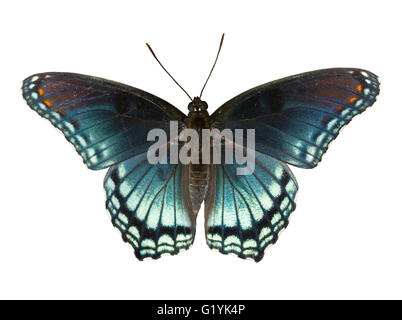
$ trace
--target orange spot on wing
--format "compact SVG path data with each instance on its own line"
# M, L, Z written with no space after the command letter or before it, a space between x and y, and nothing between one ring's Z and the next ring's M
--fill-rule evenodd
M41 97L44 93L44 92L43 88L39 88L38 91L38 92Z
M331 119L327 116L326 116L322 119L321 123L322 121L322 124L327 124L330 120Z
M71 121L73 122L72 123L77 127L78 127L80 123L79 124L79 120L75 119Z
M53 107L52 106L51 102L48 100L43 100L43 103L49 108Z
M64 116L66 115L66 111L62 109L59 109L55 111L59 112L58 113Z
M362 91L362 85L360 84L358 84L356 90L357 88L357 90L360 94Z
M351 103L354 103L357 99L357 97L353 97L349 99L350 104Z
M345 109L344 108L343 106L337 106L335 109L336 112L340 112Z

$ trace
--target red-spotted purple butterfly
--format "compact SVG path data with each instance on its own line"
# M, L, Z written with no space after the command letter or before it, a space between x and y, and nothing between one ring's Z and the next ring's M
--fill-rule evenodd
M58 128L74 146L88 167L95 170L109 168L104 181L107 199L106 206L111 215L113 224L121 231L123 239L131 244L138 259L150 258L157 259L164 253L175 254L190 247L194 240L196 219L201 203L205 200L205 232L208 246L225 254L233 253L241 258L262 259L266 248L277 241L279 232L287 226L290 214L295 210L295 198L298 188L297 183L287 164L303 168L313 168L319 163L329 144L344 126L374 103L379 91L378 77L369 71L352 68L336 68L308 72L267 83L246 91L227 102L209 116L207 105L199 96L192 99L187 116L169 103L145 91L115 82L90 76L70 73L44 73L31 76L23 81L23 97L31 108ZM147 161L147 151L153 143L146 136L151 129L160 128L169 133L171 121L179 121L179 128L210 129L255 129L255 171L249 175L236 175L239 164L152 164Z

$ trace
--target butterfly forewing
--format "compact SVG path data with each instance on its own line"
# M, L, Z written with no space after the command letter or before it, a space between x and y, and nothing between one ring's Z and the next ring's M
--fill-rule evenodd
M104 79L69 73L45 73L31 76L23 82L23 95L29 106L40 115L48 120L63 133L68 141L72 143L88 167L92 169L102 169L141 153L146 152L152 143L147 140L147 133L154 128L161 128L169 132L169 120L181 120L185 115L164 100L138 89Z
M344 126L356 115L362 112L374 103L379 91L379 84L377 76L370 72L359 69L325 69L306 73L271 82L249 90L227 102L214 113L211 117L218 126L233 129L239 129L256 128L256 150L298 167L311 168L317 165L327 149L329 143L336 138L340 129Z

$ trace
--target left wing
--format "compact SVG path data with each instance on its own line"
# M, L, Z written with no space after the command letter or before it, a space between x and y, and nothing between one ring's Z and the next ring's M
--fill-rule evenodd
M256 137L256 149L261 152L280 160L302 168L311 168L317 165L326 151L330 142L336 138L341 128L350 122L353 117L361 113L374 103L379 91L379 82L377 76L368 71L357 69L334 68L304 73L268 83L247 91L227 102L211 115L215 127L234 129L255 129Z
M104 181L104 186L106 193L106 207L111 215L113 224L119 229L122 234L123 240L131 244L138 259L150 258L157 259L164 253L176 254L181 250L188 249L194 241L195 229L195 217L190 210L189 199L185 189L184 166L180 164L173 165L167 164L158 164L152 165L147 161L146 152L111 167L108 171Z
M24 98L30 107L41 116L47 119L62 132L68 141L73 144L76 150L90 169L103 169L146 151L153 142L147 141L147 135L150 129L157 128L163 129L168 133L170 120L181 120L185 117L183 113L167 102L145 91L112 81L89 76L71 73L42 73L30 77L24 80L22 89Z
M236 169L240 167L237 163L212 165L211 177L205 204L205 228L207 243L210 248L219 250L223 254L233 253L241 258L248 258L253 259L257 262L262 259L266 248L277 241L279 232L287 227L290 214L295 210L295 199L298 187L296 180L287 165L262 153L255 152L255 171L249 175L237 175Z

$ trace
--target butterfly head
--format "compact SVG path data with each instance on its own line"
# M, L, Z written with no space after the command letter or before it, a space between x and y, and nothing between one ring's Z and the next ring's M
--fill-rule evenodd
M204 101L203 101L198 97L194 97L194 99L189 103L188 107L189 111L206 111L208 107L208 104Z

